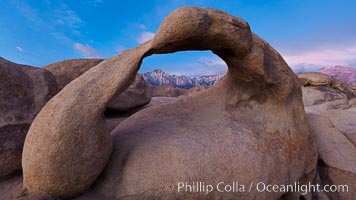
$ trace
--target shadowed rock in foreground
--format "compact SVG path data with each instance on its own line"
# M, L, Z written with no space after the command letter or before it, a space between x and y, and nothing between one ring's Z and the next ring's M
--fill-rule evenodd
M23 186L28 195L46 195L70 198L82 194L95 182L92 189L79 198L88 200L94 196L100 199L277 199L281 196L295 198L301 194L285 194L281 192L259 192L255 190L250 192L224 193L215 190L208 194L200 193L179 192L175 189L167 190L167 184L177 186L178 182L192 182L201 181L215 186L220 182L230 183L238 181L239 184L248 186L252 183L262 182L281 185L298 183L305 184L314 178L317 155L315 146L309 133L304 111L300 86L298 79L281 57L270 45L251 32L249 26L245 21L218 10L193 7L183 7L170 14L162 23L153 39L137 47L105 60L70 83L64 89L48 102L33 122L26 138L23 156ZM106 106L114 96L125 91L135 77L143 58L154 54L171 53L184 50L211 50L228 64L227 76L220 83L202 92L182 97L173 102L146 109L135 114L118 125L112 133L112 139L105 125L103 114Z
M2 179L21 170L22 149L26 134L33 120L37 114L50 98L52 98L57 90L56 80L52 74L46 70L30 66L17 64L4 59L0 57L0 179Z

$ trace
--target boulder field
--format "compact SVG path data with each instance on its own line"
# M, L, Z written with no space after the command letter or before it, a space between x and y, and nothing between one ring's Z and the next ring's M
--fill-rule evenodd
M103 61L66 85L63 89L44 106L33 122L26 137L22 158L23 176L23 194L29 196L47 196L65 198L78 197L84 199L90 199L87 195L101 199L261 199L296 198L302 194L277 192L273 193L256 191L237 193L223 193L215 191L208 194L180 192L176 190L167 190L167 185L176 184L180 181L194 182L200 180L214 185L222 181L228 183L236 181L243 185L259 182L282 185L295 183L306 184L315 177L317 157L316 148L306 120L299 81L280 55L266 42L251 32L247 22L221 11L207 8L183 7L172 12L162 23L153 39L137 47ZM185 50L210 50L224 60L228 66L227 76L220 83L204 91L183 97L173 102L145 109L136 113L118 125L110 135L104 121L103 112L115 95L123 93L134 80L143 59L153 54L173 53Z

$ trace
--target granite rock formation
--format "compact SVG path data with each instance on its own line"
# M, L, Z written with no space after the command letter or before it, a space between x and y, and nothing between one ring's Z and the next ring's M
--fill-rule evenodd
M313 136L316 142L318 151L318 171L316 182L323 187L326 185L342 186L347 185L349 191L323 192L317 192L313 194L313 199L337 199L346 200L351 199L355 196L356 164L356 150L355 146L356 142L356 111L355 104L356 92L351 85L338 80L331 76L317 72L300 74L299 77L303 85L303 97L309 125Z
M145 105L151 102L151 91L149 87L144 79L141 75L136 75L135 81L131 84L127 90L114 98L107 106L107 109L118 111L128 111Z
M17 64L0 58L0 179L10 175L18 171L21 171L21 161L23 144L28 130L32 121L40 110L55 93L57 90L57 85L54 76L49 72L43 69L30 66Z
M50 64L43 68L51 72L56 78L56 79L58 86L58 91L62 90L67 84L87 71L98 64L104 60L102 59L68 59L70 60L65 60Z
M332 77L332 76L317 72L306 72L308 73L299 74L298 76L302 84L303 98L305 109L308 112L320 113L326 110L333 109L344 108L348 108L356 105L356 90L353 86Z
M137 75L135 80L125 92L113 98L107 108L111 112L123 112L145 105L149 103L151 99L151 92L148 86L142 76ZM63 89L66 85L90 69L98 64L104 60L102 59L72 59L58 62L48 65L44 67L55 75L57 82L59 86L59 91Z
M176 97L187 94L187 90L185 89L175 87L165 86L150 86L150 90L153 97Z
M356 110L330 110L320 115L312 113L308 114L307 117L311 128L311 132L316 142L319 156L318 167L318 176L320 185L324 187L326 185L334 185L338 187L346 185L347 189L343 187L344 191L339 187L340 191L328 192L323 192L327 199L337 199L344 200L353 199L356 194L356 158L355 135L356 133L354 128L356 125L355 118L356 120ZM316 193L316 197L322 194ZM346 127L349 131L345 131ZM322 198L314 198L318 200Z
M215 190L209 194L199 193L179 192L175 189L167 190L167 184L176 184L180 181L202 181L215 185L219 182L231 183L237 179L241 185L248 185L252 182L263 182L267 184L291 184L298 181L303 185L315 177L316 151L305 117L299 80L282 58L269 44L251 32L248 24L243 20L218 10L194 7L183 7L171 13L162 23L152 40L102 62L71 82L45 105L32 124L25 142L23 160L24 190L31 195L47 195L68 198L77 196L84 192L95 182L91 190L78 199L87 199L93 195L102 199L211 199L215 198L236 199L276 199L283 197L298 198L298 193L276 193L262 192L222 193ZM213 87L199 93L182 97L173 102L145 109L133 115L118 125L112 133L113 139L113 152L110 134L104 124L103 113L106 106L114 96L125 91L134 80L143 58L155 54L171 53L184 50L210 50L224 60L228 66L228 73L221 82Z
M152 97L152 98L149 104L144 105L144 106L133 109L129 111L125 112L116 113L111 116L107 116L105 120L106 122L107 127L109 131L112 131L115 127L135 113L140 111L151 107L156 106L163 104L169 103L174 101L178 98L172 97Z
M199 92L206 91L204 90L209 89L205 86L197 86L192 88L187 91L187 95L191 95Z

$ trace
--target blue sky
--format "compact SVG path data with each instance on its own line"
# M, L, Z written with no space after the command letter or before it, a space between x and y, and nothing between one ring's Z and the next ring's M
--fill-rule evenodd
M240 0L231 1L211 0L144 0L139 1L105 0L5 0L0 6L0 56L18 63L28 64L41 67L51 63L70 58L92 58L96 57L105 58L113 56L126 49L134 47L147 40L152 38L163 18L176 8L187 5L191 5L216 8L242 18L249 22L252 31L267 41L280 52L290 66L296 71L304 69L314 70L318 67L340 65L356 67L356 1L350 0L337 1L325 0L278 0L274 1ZM140 71L144 72L159 68L171 73L193 76L223 73L226 69L224 62L208 51L198 52L189 51L172 54L151 56L145 59Z

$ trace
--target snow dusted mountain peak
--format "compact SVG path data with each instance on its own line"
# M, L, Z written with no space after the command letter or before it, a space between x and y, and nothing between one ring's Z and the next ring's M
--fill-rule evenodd
M223 78L224 74L214 75L207 75L196 78L192 78L187 76L172 75L167 73L160 69L156 69L151 72L147 72L142 74L147 83L152 86L168 86L189 89L196 86L209 86L213 85L217 83Z

